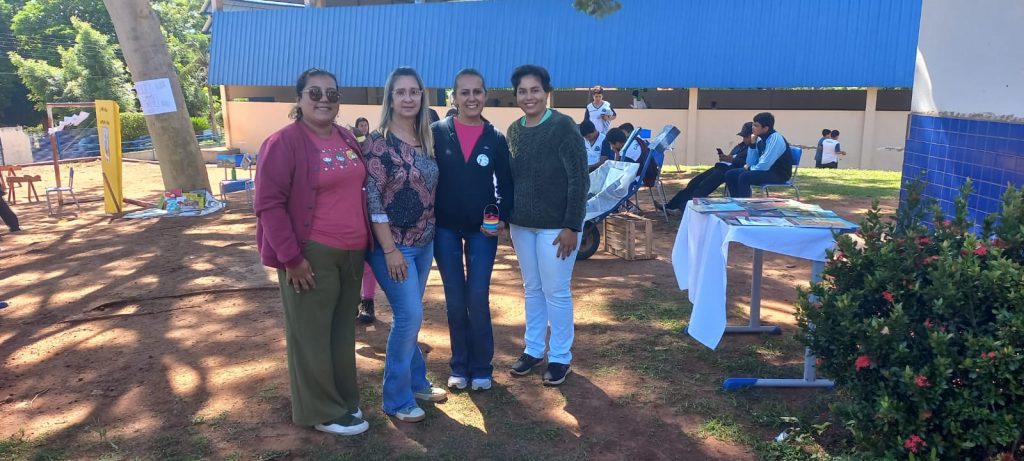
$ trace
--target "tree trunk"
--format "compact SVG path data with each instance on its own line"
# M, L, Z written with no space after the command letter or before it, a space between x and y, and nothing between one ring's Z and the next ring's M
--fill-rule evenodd
M210 185L206 169L184 101L180 83L160 28L160 23L148 0L104 0L104 4L111 17L118 40L134 82L165 78L169 79L177 111L145 116L147 125L159 162L165 190L177 188L187 191L201 189L210 190Z

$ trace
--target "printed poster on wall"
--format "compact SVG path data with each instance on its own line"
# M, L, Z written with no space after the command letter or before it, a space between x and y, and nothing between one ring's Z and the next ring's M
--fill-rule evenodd
M166 78L135 82L135 87L144 115L153 115L172 112L176 112L177 110L169 79Z

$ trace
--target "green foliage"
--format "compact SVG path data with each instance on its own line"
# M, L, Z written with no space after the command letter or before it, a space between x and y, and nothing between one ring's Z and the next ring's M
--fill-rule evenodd
M928 459L988 459L1018 450L1024 437L1024 218L1024 189L1007 188L1000 213L986 219L979 237L969 231L973 227L966 215L969 180L961 190L952 220L946 220L933 203L922 200L922 183L908 184L908 197L894 219L882 220L876 201L855 237L839 236L836 250L830 253L821 282L800 293L797 316L801 339L818 355L821 370L852 398L846 403L836 403L833 408L847 424L858 450L882 457ZM934 228L926 227L924 219L926 209L935 210Z
M143 114L139 112L120 112L121 134L122 142L132 140L148 134L148 130L145 119Z
M0 57L0 120L4 120L7 101L25 99L18 91L25 94L40 107L41 102L59 102L82 100L102 87L122 96L103 98L118 100L123 110L134 110L130 89L124 98L124 82L130 83L124 70L126 66L114 40L115 34L109 15L100 0L0 0L0 34L5 33L8 24L17 44L17 58ZM185 105L190 115L209 115L211 98L207 81L207 71L209 63L209 36L201 32L206 19L200 13L203 0L153 0L152 5L161 22L165 40L180 81ZM81 32L75 24L76 18L92 25L94 34L90 34L86 43L80 43ZM68 68L69 53L77 56L72 66ZM75 74L79 68L90 71L85 75ZM100 36L105 39L103 47L96 43ZM16 77L13 63L16 59L18 63ZM18 83L17 76L24 84Z
M574 8L589 15L600 19L621 9L621 3L617 0L574 0L573 3Z
M115 53L116 45L110 44L109 39L85 22L71 17L72 24L77 33L74 44L71 48L57 47L60 58L60 67L55 66L42 59L26 58L15 52L8 54L22 81L29 90L31 99L36 102L36 107L42 109L47 102L63 102L92 101L98 99L108 99L116 101L124 110L135 107L130 81L123 65Z
M32 110L32 105L27 99L27 89L20 81L10 60L6 53L0 53L0 125L29 125L37 122L39 113ZM22 1L10 1L0 0L0 38L6 38L11 37L10 24L15 13L21 6Z
M12 18L11 29L18 43L18 51L21 56L44 61L52 65L58 65L62 60L62 56L57 50L58 46L71 46L79 32L72 22L72 18L77 18L90 24L103 36L114 36L113 25L102 1L92 0L27 0Z
M194 132L198 135L204 131L210 129L209 119L205 117L192 117L190 118Z

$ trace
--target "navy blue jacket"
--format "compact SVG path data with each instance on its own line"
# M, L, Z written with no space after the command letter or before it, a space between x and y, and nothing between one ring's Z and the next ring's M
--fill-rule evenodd
M513 208L514 189L511 171L510 151L504 135L487 122L468 160L464 160L462 149L456 133L453 117L448 117L432 124L434 143L434 151L440 173L436 194L435 206L436 226L467 232L479 231L485 210L490 203L498 206L500 220L507 222Z

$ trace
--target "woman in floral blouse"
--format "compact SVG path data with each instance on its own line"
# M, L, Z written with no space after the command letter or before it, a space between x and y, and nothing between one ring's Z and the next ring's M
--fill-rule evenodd
M413 68L401 67L393 71L386 81L380 128L370 135L364 146L368 173L367 192L371 226L377 243L367 259L392 308L393 319L386 350L383 391L383 411L402 421L417 422L425 419L425 414L415 400L438 401L446 399L446 391L432 386L426 377L426 367L417 339L423 316L422 300L433 257L433 241L435 229L434 203L439 170L433 154L433 142L426 96L421 79Z

